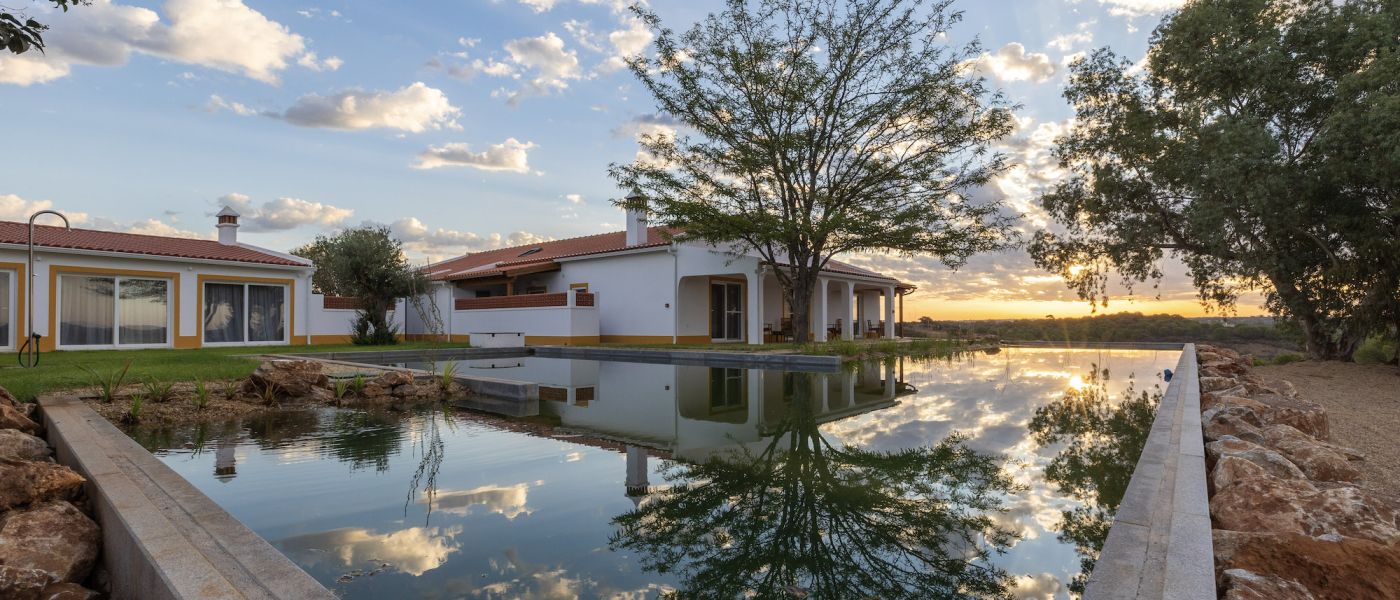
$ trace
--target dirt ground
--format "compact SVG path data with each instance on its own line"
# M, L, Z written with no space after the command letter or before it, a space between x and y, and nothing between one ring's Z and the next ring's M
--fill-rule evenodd
M1303 398L1320 403L1327 409L1332 442L1359 450L1367 456L1361 468L1366 477L1364 488L1400 504L1400 368L1386 365L1364 365L1349 363L1307 361L1284 365L1255 367L1254 372L1272 383L1283 379L1294 384Z

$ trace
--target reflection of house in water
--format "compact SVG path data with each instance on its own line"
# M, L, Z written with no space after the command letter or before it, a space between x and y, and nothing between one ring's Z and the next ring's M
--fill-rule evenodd
M896 398L911 391L897 379L896 365L877 362L862 363L857 369L831 373L809 373L702 366L530 358L465 362L457 366L460 375L537 383L540 390L537 412L558 417L562 426L595 432L633 444L663 450L682 460L703 461L715 453L740 446L761 446L787 415L800 377L811 381L811 408L819 424L894 405ZM628 496L646 487L645 449L628 450Z
M229 481L236 477L236 458L235 451L239 442L235 437L229 436L218 440L216 448L214 475L216 480L223 482Z

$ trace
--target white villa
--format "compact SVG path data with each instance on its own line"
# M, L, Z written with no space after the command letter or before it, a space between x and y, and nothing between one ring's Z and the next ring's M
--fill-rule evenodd
M645 211L629 210L626 215L627 230L474 253L427 266L434 302L444 314L441 334L476 345L632 343L685 344L740 342L751 344L792 341L791 310L786 306L774 269L780 268L752 254L736 254L702 243L668 242L660 228L648 227ZM821 278L813 304L811 330L816 341L865 337L894 338L898 298L914 288L891 277L832 260ZM430 333L430 329L409 311L406 332L411 335Z

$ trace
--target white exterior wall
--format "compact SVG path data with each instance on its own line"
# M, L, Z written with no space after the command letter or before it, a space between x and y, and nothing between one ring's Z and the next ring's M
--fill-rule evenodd
M588 283L590 292L595 294L599 334L605 336L653 336L670 338L674 329L675 305L672 270L673 264L672 255L662 247L650 251L634 254L611 255L604 258L564 261L557 279L561 289L551 288L550 292L565 291L562 287L575 283Z
M530 338L591 338L596 339L599 335L599 311L594 307L532 307L528 308L514 308L455 310L451 312L451 331L453 336L469 335L475 333L525 333L527 343L532 343ZM544 343L554 343L547 339Z
M202 308L198 303L200 278L226 278L231 281L242 279L291 279L288 299L292 324L289 329L290 343L298 343L297 338L305 335L308 319L308 301L311 268L186 260L176 258L94 253L78 251L66 252L48 248L35 251L34 277L26 277L26 284L33 282L33 307L29 307L27 297L22 297L16 302L25 304L27 310L34 310L34 329L44 337L43 349L53 349L55 332L49 331L50 270L71 267L89 271L80 274L99 276L107 273L121 275L120 271L144 271L161 273L163 277L172 280L170 346L174 346L177 338L198 338L202 345ZM0 263L26 263L27 255L23 249L0 248ZM22 340L26 330L27 316L15 314L15 337ZM174 311L178 299L179 311Z
M324 309L324 295L311 293L306 304L307 318L306 326L301 334L313 336L309 343L342 343L344 338L352 333L357 311L353 309ZM406 330L403 319L405 300L399 300L395 307L386 313L386 321L392 325L397 325L402 333ZM415 311L410 309L407 314L411 316ZM297 343L308 343L304 338Z

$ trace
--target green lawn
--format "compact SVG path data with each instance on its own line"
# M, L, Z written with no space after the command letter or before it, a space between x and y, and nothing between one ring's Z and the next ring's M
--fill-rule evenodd
M0 353L0 384L20 399L30 400L40 393L95 385L91 370L104 376L119 370L130 360L131 365L125 380L128 384L151 380L178 381L229 379L246 377L258 366L256 361L239 357L240 355L282 353L310 353L365 350L367 346L341 345L247 347L230 347L177 350L173 349L72 351L52 352L42 354L38 368L20 369L16 353ZM437 342L405 342L397 345L373 348L399 350L464 347L468 345Z

